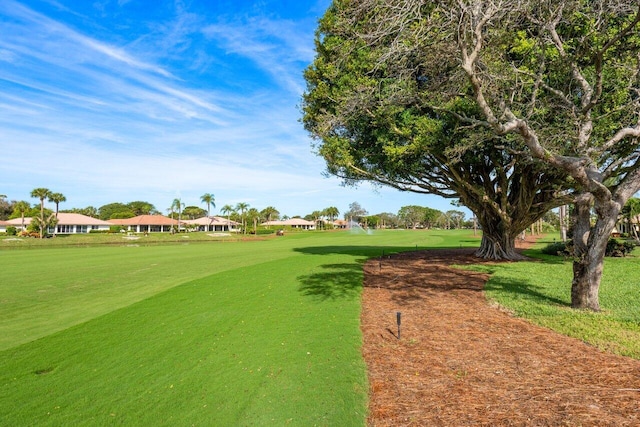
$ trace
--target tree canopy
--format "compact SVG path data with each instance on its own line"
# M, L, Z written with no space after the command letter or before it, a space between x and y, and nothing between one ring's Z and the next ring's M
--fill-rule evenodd
M528 224L511 224L507 230L492 230L486 226L503 228L510 210L537 212L523 217L524 222L532 222L568 195L576 202L575 255L572 306L599 309L598 290L606 242L625 201L640 189L640 35L640 5L636 2L613 0L528 1L524 0L481 1L335 0L319 24L316 59L305 75L309 86L304 98L304 125L320 142L316 149L327 161L329 171L348 180L371 179L403 189L422 189L446 196L457 196L477 214L485 235L511 233ZM484 183L468 193L482 195L478 200L461 193L465 183L454 175L459 167ZM511 204L494 207L485 200L511 198ZM509 178L508 185L493 183L493 193L486 184L501 176ZM497 212L499 218L482 218L479 207ZM597 213L595 227L589 222L592 205ZM443 175L454 184L442 182ZM443 161L434 154L446 156Z
M202 195L200 199L202 202L207 204L207 208L206 215L209 216L210 214L210 210L211 206L216 207L215 202L215 198L214 194L210 193L206 193Z
M15 201L10 202L6 198L6 196L2 195L0 195L0 220L6 220L10 216L14 209Z
M343 213L344 219L348 221L353 221L358 222L364 217L368 214L367 210L362 207L358 202L353 202L349 204L349 210Z
M208 215L209 212L206 210L196 206L186 206L182 211L182 215L186 218L191 220L203 217Z
M441 38L427 15L433 11L432 3L367 1L335 1L320 22L316 45L317 57L305 73L308 86L303 101L303 120L305 127L315 139L315 150L325 159L328 172L342 178L348 184L369 180L405 191L436 194L448 198L457 198L475 213L484 230L483 243L478 255L491 258L516 258L514 238L551 208L566 202L566 173L534 161L521 141L498 136L490 130L465 119L472 118L478 123L482 118L482 110L464 93L472 93L471 83L459 78L453 84L446 73L456 68L455 50L449 45L434 50L435 42ZM401 30L400 20L423 31L419 34ZM447 97L446 85L456 86ZM398 2L406 6L395 8Z
M157 211L154 205L145 201L134 201L125 204L123 203L117 202L104 205L98 208L97 212L100 219L105 220L119 218L129 218L141 215L155 214Z

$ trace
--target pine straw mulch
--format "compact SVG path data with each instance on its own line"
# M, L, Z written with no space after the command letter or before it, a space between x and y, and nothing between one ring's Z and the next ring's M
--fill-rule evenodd
M514 317L487 302L482 289L488 278L486 274L451 268L451 264L477 264L482 262L473 256L473 250L455 249L406 253L379 260L371 260L366 264L361 323L364 336L363 355L368 367L370 399L368 425L376 426L640 426L640 361L605 353L576 339L569 338ZM397 336L396 314L401 311L401 340Z

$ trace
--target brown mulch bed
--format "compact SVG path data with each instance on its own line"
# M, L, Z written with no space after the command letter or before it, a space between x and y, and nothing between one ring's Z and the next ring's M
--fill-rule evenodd
M368 425L376 426L640 426L640 361L605 353L578 340L566 337L513 316L487 302L483 290L488 275L448 267L452 264L479 264L471 249L454 249L414 252L369 261L365 266L365 283L361 321L364 338L363 355L368 367L370 394ZM395 317L398 310L402 317L400 340Z

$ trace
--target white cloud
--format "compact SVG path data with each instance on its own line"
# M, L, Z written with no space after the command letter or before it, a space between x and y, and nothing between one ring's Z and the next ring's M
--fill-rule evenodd
M161 210L179 194L187 204L199 204L200 194L213 191L220 206L243 201L261 209L270 205L289 215L304 214L333 205L346 211L348 203L358 200L371 212L384 211L366 201L382 206L400 197L389 189L375 195L368 184L358 189L342 188L336 178L323 178L324 162L311 153L310 142L300 123L297 105L303 86L302 69L312 58L313 22L282 20L264 16L210 17L190 12L180 1L173 4L172 14L148 24L135 34L98 35L91 30L104 24L93 21L86 9L82 15L53 0L46 1L58 11L55 19L12 0L0 1L0 18L6 18L0 30L0 150L7 160L0 169L0 191L11 199L27 199L31 189L43 186L65 194L68 207L98 206L115 201L148 200ZM134 9L134 3L120 0L123 10ZM75 26L62 18L67 15L75 18ZM107 12L107 6L100 13L101 20Z
M246 57L253 62L264 72L269 75L279 84L292 93L297 95L301 94L304 88L301 79L301 67L313 58L312 41L313 33L299 24L288 20L280 20L276 21L263 17L239 21L221 22L207 26L201 30L209 38L220 44L228 52Z

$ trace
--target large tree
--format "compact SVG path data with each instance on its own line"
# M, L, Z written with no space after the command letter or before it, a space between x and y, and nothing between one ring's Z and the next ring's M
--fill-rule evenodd
M208 216L208 211L196 206L187 206L183 209L182 213L185 217L191 220L192 220L206 216Z
M546 211L567 201L565 173L535 162L521 141L505 138L466 120L469 116L479 122L482 118L482 109L464 97L439 95L438 85L445 85L448 68L440 68L440 60L446 65L456 51L452 48L433 50L430 46L441 37L426 27L424 34L415 34L394 22L405 18L396 14L426 14L435 7L433 2L366 0L359 2L336 0L320 22L316 42L317 57L305 73L308 87L303 99L304 125L315 139L317 152L326 160L328 172L344 179L347 184L368 180L404 191L435 194L459 200L474 212L484 231L478 256L497 259L520 259L515 249L515 239L524 229L544 215ZM456 89L460 93L471 92L471 83L463 81ZM414 26L429 25L418 21ZM431 100L434 96L439 98L437 103ZM384 14L380 11L388 6Z
M462 125L486 135L492 150L498 149L505 153L519 153L516 164L532 163L528 156L568 177L571 188L576 192L573 235L575 247L571 298L573 307L599 310L599 290L607 241L623 206L640 188L640 4L634 1L610 0L529 1L523 0L484 1L456 1L362 0L358 2L336 1L332 7L351 11L346 18L364 46L390 46L375 58L375 72L389 74L389 70L404 70L396 86L379 85L386 97L403 99L405 85L412 79L422 88L420 103L423 109L453 118ZM366 97L352 101L366 105ZM595 225L591 221L592 208L595 213ZM323 44L332 37L326 32Z
M3 194L0 194L0 220L5 220L10 216L14 209L14 206L15 202L9 202L6 198L7 196Z
M441 213L442 212L436 209L432 208L425 207L427 208L424 208L424 217L423 221L426 228L431 228L435 223Z
M114 218L117 216L121 218L127 218L137 216L126 204L116 202L114 203L107 204L98 208L98 212L100 220L108 220Z
M495 135L522 141L535 158L572 176L574 188L581 193L575 200L573 237L575 251L573 264L572 307L599 310L599 289L607 243L622 207L640 188L640 36L640 4L636 2L597 1L473 3L461 2L449 10L450 39L457 45L459 69L473 88L468 98L477 104L483 115L482 125ZM592 207L596 215L595 225L591 221Z
M409 205L401 207L398 213L398 217L404 227L414 229L423 224L422 224L425 217L425 208L420 206L414 205Z
M362 218L368 215L368 211L361 206L358 202L353 202L349 204L349 210L343 213L344 217L346 221L352 222L359 223ZM351 227L351 222L348 226Z
M124 204L124 203L117 202L104 205L97 209L97 213L100 219L105 220L116 218L129 218L141 215L148 215L157 213L157 210L153 204L145 201L135 201ZM96 213L94 208L90 206L87 208L87 215L94 216Z
M157 211L154 205L148 202L144 201L133 201L125 205L134 213L134 216L155 214L153 213L157 212Z
M83 208L79 208L61 209L60 212L67 213L76 213L96 218L98 217L98 209L92 206L90 206Z

